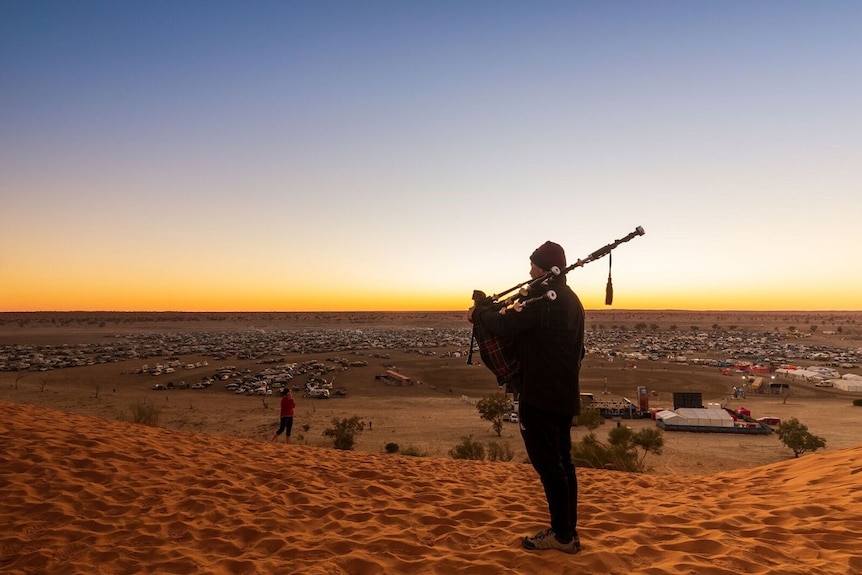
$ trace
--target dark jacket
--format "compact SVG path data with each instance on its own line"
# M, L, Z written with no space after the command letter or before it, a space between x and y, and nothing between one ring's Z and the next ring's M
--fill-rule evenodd
M476 310L473 320L492 333L502 337L513 337L520 366L520 381L515 385L520 393L520 401L544 411L566 415L578 415L580 411L579 373L584 351L584 332L585 316L583 307L578 297L564 282L565 277L552 282L547 289L553 289L558 297L553 301L545 299L528 305L520 312L510 311L504 314L491 310ZM530 298L543 292L531 293Z

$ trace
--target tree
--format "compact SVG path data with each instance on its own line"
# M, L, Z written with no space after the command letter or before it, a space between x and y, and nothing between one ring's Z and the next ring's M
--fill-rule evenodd
M504 393L496 393L487 396L479 400L476 405L477 410L483 420L490 421L494 430L498 437L501 436L505 414L509 412L511 408L510 403L507 397Z
M796 458L808 451L813 452L820 448L825 447L826 443L824 439L809 432L808 427L800 422L796 418L792 418L778 425L777 432L777 436L782 443L793 451Z
M355 442L355 436L364 430L365 423L357 415L349 419L345 418L340 419L336 418L332 418L332 427L324 430L323 435L333 439L333 448L343 450L352 450Z

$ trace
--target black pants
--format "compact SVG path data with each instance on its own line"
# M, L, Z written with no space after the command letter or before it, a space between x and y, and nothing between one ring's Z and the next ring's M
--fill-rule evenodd
M284 431L287 437L291 436L292 427L293 423L293 416L285 416L280 418L280 426L275 435L280 435Z
M567 540L571 537L577 537L577 505L578 491L576 473L571 457L571 430L573 417L546 412L522 402L520 406L520 421L521 433L528 456L542 483L548 503L552 529L560 539Z

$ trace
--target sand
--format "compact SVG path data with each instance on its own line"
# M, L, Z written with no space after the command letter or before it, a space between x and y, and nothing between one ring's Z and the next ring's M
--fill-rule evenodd
M845 574L862 572L858 543L862 527L862 446L809 455L784 462L684 480L677 476L628 474L592 469L579 470L581 497L579 527L584 549L575 557L553 551L527 552L518 545L521 536L545 527L547 515L539 483L530 465L373 454L230 438L142 426L20 404L0 403L0 435L4 447L0 462L0 570L8 575L46 573L225 573L377 574L382 573L538 573Z

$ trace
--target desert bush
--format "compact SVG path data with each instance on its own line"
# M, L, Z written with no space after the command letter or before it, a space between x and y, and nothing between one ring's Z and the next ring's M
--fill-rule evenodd
M157 407L152 403L140 401L130 405L130 414L127 420L124 415L120 415L119 419L133 423L147 425L157 427L159 424L161 412L161 408Z
M575 425L582 426L591 432L593 431L605 423L605 418L597 409L588 407L583 409L580 414L575 419Z
M332 419L332 427L328 428L323 431L324 436L332 438L334 448L342 450L352 450L355 443L355 436L363 431L365 425L363 420L357 416L353 416L352 418Z
M414 447L410 446L400 451L401 455L419 457L425 457L426 453Z
M390 442L386 444L384 448L386 452L391 454L394 453L398 453L399 449L399 445L398 444L393 442Z
M576 467L585 467L601 469L617 469L609 449L598 441L597 437L593 434L588 434L572 446L572 461Z
M858 406L862 407L862 399L854 399L852 403L854 406Z
M591 428L589 433L572 446L572 460L577 467L588 467L640 473L646 471L645 458L650 452L660 456L664 442L662 430L654 428L644 428L636 433L630 428L626 426L612 428L608 435L607 444L600 442L593 431L595 427Z
M510 444L507 441L501 444L496 442L488 442L487 447L487 455L489 461L511 461L514 457L514 452Z
M481 442L473 440L473 435L462 437L461 443L450 449L449 454L453 459L478 460L484 460L485 456L485 448Z

